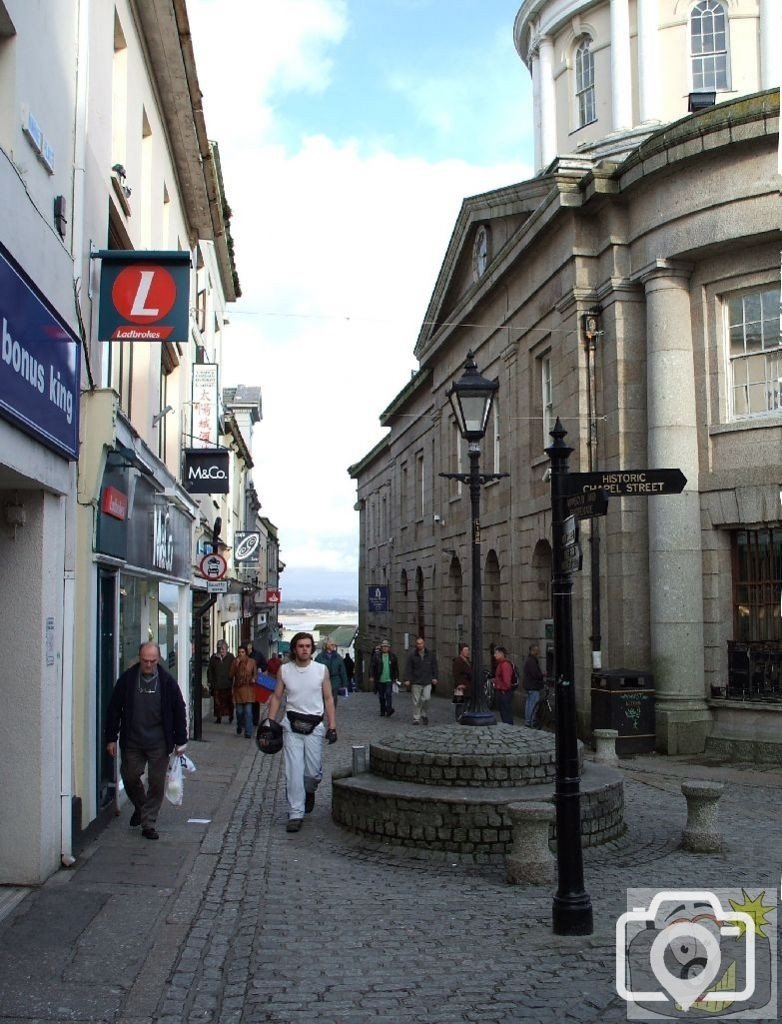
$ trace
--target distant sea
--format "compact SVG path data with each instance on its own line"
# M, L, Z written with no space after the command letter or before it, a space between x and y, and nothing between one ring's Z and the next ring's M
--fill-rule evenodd
M358 625L358 609L346 610L322 609L315 607L302 606L298 607L280 608L278 614L285 634L300 631L312 631L317 624L342 625Z

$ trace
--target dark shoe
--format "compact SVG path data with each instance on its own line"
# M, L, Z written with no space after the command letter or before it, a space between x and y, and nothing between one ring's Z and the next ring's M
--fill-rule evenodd
M135 809L130 819L129 824L132 827L136 827L140 825L141 821L141 815L139 810Z
M159 840L159 834L155 828L146 828L142 830L142 835L145 839L150 840Z
M306 792L305 797L305 813L311 813L314 808L315 802L315 791L311 792Z
M384 710L381 710L380 712L380 716L383 717L385 717L386 713Z
M302 824L302 819L289 819L286 826L286 832L292 833L300 831Z
M395 710L393 707L386 712L387 717L391 717L394 714Z
M422 715L422 716L421 720L424 725L428 725L428 717Z

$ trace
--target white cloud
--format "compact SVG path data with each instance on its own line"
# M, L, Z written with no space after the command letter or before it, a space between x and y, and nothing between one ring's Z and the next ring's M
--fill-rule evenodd
M355 488L346 467L364 456L382 436L378 415L408 380L415 365L413 347L463 197L518 180L530 172L522 164L476 167L461 161L434 162L421 158L401 158L380 147L369 150L357 140L339 144L322 135L311 134L290 150L278 142L273 113L274 90L279 87L317 88L329 75L327 50L348 30L343 2L320 0L271 0L263 5L241 4L238 22L229 5L211 0L190 0L196 51L210 135L219 141L243 297L228 313L232 324L226 329L223 383L262 386L264 419L255 432L253 477L263 505L262 512L279 527L283 560L290 566L314 566L326 570L355 568L358 543L358 515L353 511ZM219 55L228 51L232 67L254 53L250 66L258 69L254 89L244 92ZM203 30L213 46L204 54Z

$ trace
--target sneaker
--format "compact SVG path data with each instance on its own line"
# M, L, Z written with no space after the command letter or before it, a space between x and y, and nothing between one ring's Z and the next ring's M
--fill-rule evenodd
M150 840L159 840L159 834L155 828L149 827L151 828L144 828L142 831L142 835L145 839Z
M132 827L136 827L140 825L141 821L141 814L139 810L135 809L130 819L129 824Z
M414 719L412 724L416 725L420 725L422 723L418 720L416 720Z
M300 831L302 824L302 819L301 818L297 819L289 819L286 826L286 832L292 833Z
M387 717L391 717L394 714L395 710L393 707L386 712Z
M305 813L311 813L314 808L315 802L315 791L311 792L307 791L305 795Z
M428 717L423 715L421 720L424 725L428 725Z

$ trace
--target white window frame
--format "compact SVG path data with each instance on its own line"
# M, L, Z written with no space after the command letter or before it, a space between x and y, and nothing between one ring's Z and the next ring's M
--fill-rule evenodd
M592 48L592 38L585 36L578 41L574 51L575 95L576 117L577 130L597 121L594 54Z
M500 441L500 425L499 402L499 396L495 394L492 411L492 473L500 473L500 458L501 454Z
M417 492L416 496L417 500L416 517L419 521L423 519L425 514L425 454L422 449L416 455L416 486Z
M720 0L698 0L691 8L688 22L689 74L692 92L722 92L731 90L729 19L726 5ZM712 15L710 35L722 30L715 27L715 17L721 16L724 28L724 48L694 52L693 41L693 27L695 17L699 18L702 30L704 25L704 16ZM724 82L720 84L716 63L724 56ZM710 59L712 63L711 72L708 79L704 72L705 62ZM696 62L699 67L700 82L696 78ZM699 38L705 34L701 32Z
M782 413L782 331L780 327L780 289L774 282L744 290L723 297L725 352L727 364L727 387L729 418L733 420L754 420L770 415ZM760 409L759 398L764 395L765 399Z

